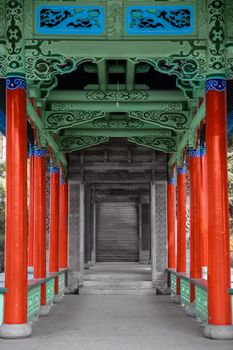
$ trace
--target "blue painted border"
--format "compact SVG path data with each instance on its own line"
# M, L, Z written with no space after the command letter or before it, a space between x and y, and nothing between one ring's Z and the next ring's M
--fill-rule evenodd
M50 173L55 174L60 174L60 168L56 166L55 166L52 164L50 164Z
M195 12L194 7L189 5L187 6L182 5L180 6L175 5L163 6L149 5L147 6L128 6L126 9L126 31L128 35L165 35L163 36L172 35L189 35L194 34L195 26ZM187 30L182 28L183 29L174 29L170 31L165 29L161 30L149 29L134 29L130 28L130 24L131 20L130 11L134 9L139 10L157 9L160 10L179 10L186 9L190 10L191 18L191 26Z
M58 5L60 6L54 5L41 5L37 7L36 12L36 30L37 34L48 35L100 35L104 33L105 29L105 8L101 6L97 6L69 5ZM65 29L64 30L59 28L41 28L40 25L40 13L41 9L46 9L61 10L80 9L87 10L96 9L101 11L100 20L101 26L99 30L95 28L96 29L85 29L87 28L80 29L74 28L69 30Z
M182 168L182 166L177 166L177 174L182 175L182 174L186 174L187 172L187 168L185 163Z
M227 84L225 79L219 78L216 77L215 79L214 77L209 79L206 82L206 92L211 91L215 91L222 92L226 90L226 89Z

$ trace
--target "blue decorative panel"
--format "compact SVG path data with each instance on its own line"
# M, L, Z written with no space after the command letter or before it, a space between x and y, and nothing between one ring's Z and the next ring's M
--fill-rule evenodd
M37 8L36 13L36 29L37 33L45 35L101 35L104 31L104 8L97 6L60 6L52 5L48 6L42 5Z
M167 6L155 6L131 6L127 7L126 12L126 30L128 34L133 35L191 35L194 31L194 8L191 6L175 6L171 5Z

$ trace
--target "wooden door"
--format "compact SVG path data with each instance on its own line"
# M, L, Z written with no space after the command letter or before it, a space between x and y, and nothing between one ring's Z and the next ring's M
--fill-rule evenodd
M96 256L97 262L139 262L139 245L137 205L132 202L98 202L96 210L96 241Z

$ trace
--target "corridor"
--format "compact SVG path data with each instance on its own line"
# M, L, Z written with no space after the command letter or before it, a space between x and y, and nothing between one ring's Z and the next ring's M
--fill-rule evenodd
M40 318L37 322L33 324L33 337L22 340L0 340L0 346L1 350L14 350L17 345L17 350L138 350L188 350L200 349L223 350L232 349L232 341L214 341L203 338L201 325L196 320L185 316L184 311L180 305L176 305L168 296L145 296L103 295L66 295L63 302L53 309L48 317Z

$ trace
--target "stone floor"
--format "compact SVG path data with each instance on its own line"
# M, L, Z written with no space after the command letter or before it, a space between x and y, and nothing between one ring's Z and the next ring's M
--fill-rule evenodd
M123 276L129 277L129 274L133 275L138 274L145 275L143 276L149 277L150 280L151 278L151 265L142 264L136 263L129 263L123 262L115 263L117 262L111 263L107 262L109 263L96 263L94 266L87 270L85 270L85 274L84 277L90 275L97 274L98 276L102 274L102 275L107 274L108 276L111 275L121 274Z
M188 350L200 349L223 350L232 349L233 345L233 341L214 341L203 338L202 333L202 328L197 321L186 316L181 306L174 304L168 296L120 296L98 295L94 296L78 295L68 295L63 299L62 303L56 306L48 317L41 318L33 325L33 334L31 338L22 340L0 340L0 350L72 350L76 349L85 350L171 350Z
M124 263L98 263L94 266L87 270L85 270L84 280L82 285L79 290L79 295L102 295L100 294L109 295L156 295L156 290L153 286L152 281L151 266L137 263Z

